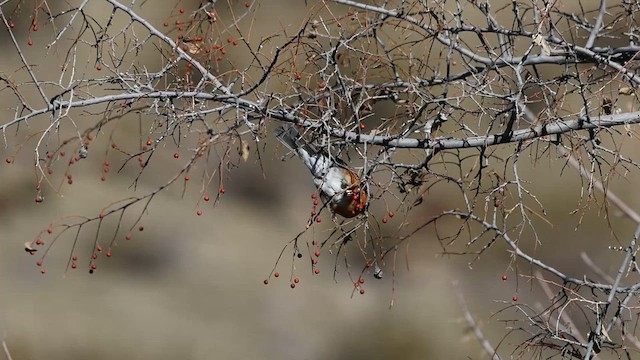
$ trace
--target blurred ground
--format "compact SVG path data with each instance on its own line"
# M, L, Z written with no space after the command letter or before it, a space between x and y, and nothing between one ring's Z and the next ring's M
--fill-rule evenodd
M203 206L204 216L195 216L197 188L181 199L180 189L173 189L156 198L142 222L145 229L128 242L119 241L111 259L99 258L99 268L92 276L86 272L87 259L79 259L80 269L64 273L71 242L68 238L55 246L46 261L47 274L43 276L35 265L37 257L25 254L22 246L55 218L69 214L94 214L111 201L132 195L129 176L112 176L104 183L100 181L101 154L94 153L74 169L74 185L63 187L62 197L48 191L44 204L34 204L34 181L31 152L22 151L13 165L0 165L0 337L4 338L14 359L393 359L439 359L486 358L469 332L450 284L458 280L474 315L495 345L507 331L500 319L513 317L514 311L491 316L517 293L521 301L538 302L533 286L511 272L508 282L499 280L511 260L500 243L469 269L468 258L440 256L442 250L432 233L421 234L399 252L395 284L389 270L382 281L367 275L364 295L352 294L352 285L341 262L337 282L332 279L333 258L325 252L321 257L320 275L312 275L309 268L299 266L294 273L302 280L294 290L289 288L290 260L286 257L278 271L283 275L265 287L261 281L268 275L283 245L304 227L313 186L304 167L295 161L280 162L272 147L267 148L264 173L253 159L233 173L219 206ZM540 226L541 247L535 253L565 271L583 274L578 252L584 248L608 271L614 268L617 254L601 251L616 243L599 208L590 209L578 232L573 230L578 220L568 214L575 208L580 195L579 178L570 170L561 171L562 164L551 163L524 170L531 188L545 205L554 226ZM416 217L432 215L432 209L451 208L449 192L432 192ZM272 6L262 5L265 17L296 9L293 2L281 1ZM155 174L160 177L174 172L176 166L156 160ZM614 218L619 236L628 236L632 225L624 219ZM637 180L635 174L616 184L622 194ZM6 120L14 114L5 110L12 105L0 100L0 117ZM0 59L1 68L18 68L16 59ZM151 190L152 176L143 178L138 192ZM150 19L162 22L164 9L150 10ZM88 258L91 238L88 234L79 240ZM283 18L267 25L265 32L276 32ZM635 192L627 192L630 205L639 205ZM0 159L8 155L8 149L1 149ZM392 297L396 303L389 309Z

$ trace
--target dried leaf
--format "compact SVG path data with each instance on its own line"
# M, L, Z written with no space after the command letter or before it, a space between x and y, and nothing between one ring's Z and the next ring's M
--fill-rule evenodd
M628 87L623 87L619 89L619 94L624 95L631 95L635 92L634 91L632 88Z
M242 140L241 141L239 149L239 154L245 162L248 160L249 154L249 145L246 141Z
M198 44L194 42L189 42L184 44L187 48L187 51L191 54L193 55L198 54L201 50L201 46Z
M610 115L612 114L613 104L612 100L610 98L606 97L605 96L602 100L602 107L603 111L606 115Z
M537 34L533 36L533 43L541 47L543 55L549 56L551 54L551 50L548 44L541 34Z
M31 254L35 253L37 250L32 247L32 243L31 242L27 242L23 245L25 246L25 251L30 253Z

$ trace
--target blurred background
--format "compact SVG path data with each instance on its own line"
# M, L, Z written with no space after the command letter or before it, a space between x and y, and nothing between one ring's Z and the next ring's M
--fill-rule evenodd
M199 185L175 186L157 196L140 221L145 231L134 228L131 241L118 240L112 248L112 258L100 254L94 274L87 272L94 237L89 230L82 233L77 244L78 270L65 269L74 237L61 237L44 261L45 274L35 265L42 252L29 256L22 248L55 220L66 215L94 216L113 201L148 192L177 172L183 163L172 158L174 148L161 149L134 191L131 185L137 170L129 167L101 182L103 161L111 161L114 172L126 159L116 153L104 154L110 143L108 136L97 136L88 158L73 166L73 185L58 177L52 186L43 184L44 202L37 203L30 137L50 120L46 115L7 133L7 146L0 149L0 158L15 157L13 163L0 165L0 334L14 359L392 359L440 359L487 358L468 327L452 284L456 282L477 322L493 345L507 355L527 334L514 334L502 341L521 314L511 305L513 296L533 306L546 307L548 299L530 279L531 269L526 263L515 266L504 246L499 242L469 267L472 257L445 255L431 228L419 233L397 252L395 275L389 263L381 280L366 272L363 295L353 291L353 277L359 275L358 247L351 247L353 268L346 270L343 259L324 251L320 258L320 274L314 275L309 264L298 261L291 267L291 251L287 250L277 269L281 275L264 285L283 247L306 226L314 188L306 168L298 160L279 161L285 150L269 138L259 163L254 153L225 180L225 193L217 204L199 202ZM520 167L530 189L545 206L548 222L536 223L540 244L528 239L524 246L539 258L576 277L595 276L580 257L583 251L608 274L614 274L623 255L606 249L628 239L636 225L615 211L606 212L597 202L585 205L580 176L552 155L548 161L531 162ZM297 30L309 10L302 1L263 1L255 14L253 34ZM443 186L432 189L424 202L405 220L414 224L456 206L454 189ZM34 45L24 51L39 73L56 73L62 54L44 49L52 34L29 32ZM7 30L0 30L0 68L7 77L22 67ZM146 19L159 26L170 18L176 7L197 8L197 2L147 4L141 8ZM631 207L640 208L634 186L639 179L636 171L612 181L612 190L622 195ZM135 146L140 139L134 120L118 129L119 146ZM305 243L326 236L332 225L328 218L305 237ZM13 117L15 104L0 96L0 118L3 124ZM16 11L15 28L28 28L31 20L29 11ZM639 151L637 142L625 141L623 145L627 155ZM386 231L392 234L402 221L392 218ZM133 223L139 211L126 214L125 223ZM105 221L105 232L114 231L115 221ZM301 278L295 289L290 289L291 276ZM80 66L88 72L95 66L90 60ZM25 30L17 42L28 41ZM572 216L572 210L584 205L581 212ZM632 273L624 282L638 281ZM47 244L55 234L41 237ZM149 56L148 63L157 63L159 59ZM75 118L90 121L89 115ZM333 11L346 12L342 6Z

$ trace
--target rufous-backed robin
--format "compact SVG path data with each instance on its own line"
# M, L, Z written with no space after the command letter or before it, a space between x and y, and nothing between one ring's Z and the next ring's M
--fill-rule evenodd
M347 218L353 217L363 212L366 206L367 196L362 186L359 176L338 158L334 158L324 151L316 149L310 144L305 141L294 125L287 124L276 128L276 136L283 144L296 153L308 168L313 176L313 182L320 191L321 198L324 202L329 204L330 209L335 213Z

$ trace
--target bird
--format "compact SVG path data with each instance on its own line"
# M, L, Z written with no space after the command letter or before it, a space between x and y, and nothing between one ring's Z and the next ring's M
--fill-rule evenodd
M365 211L367 202L367 195L360 178L344 161L330 156L327 152L318 149L306 142L294 125L286 124L276 128L275 135L286 147L297 154L310 171L313 177L313 182L320 192L320 196L324 203L328 203L330 208L333 212L346 218L352 218Z

